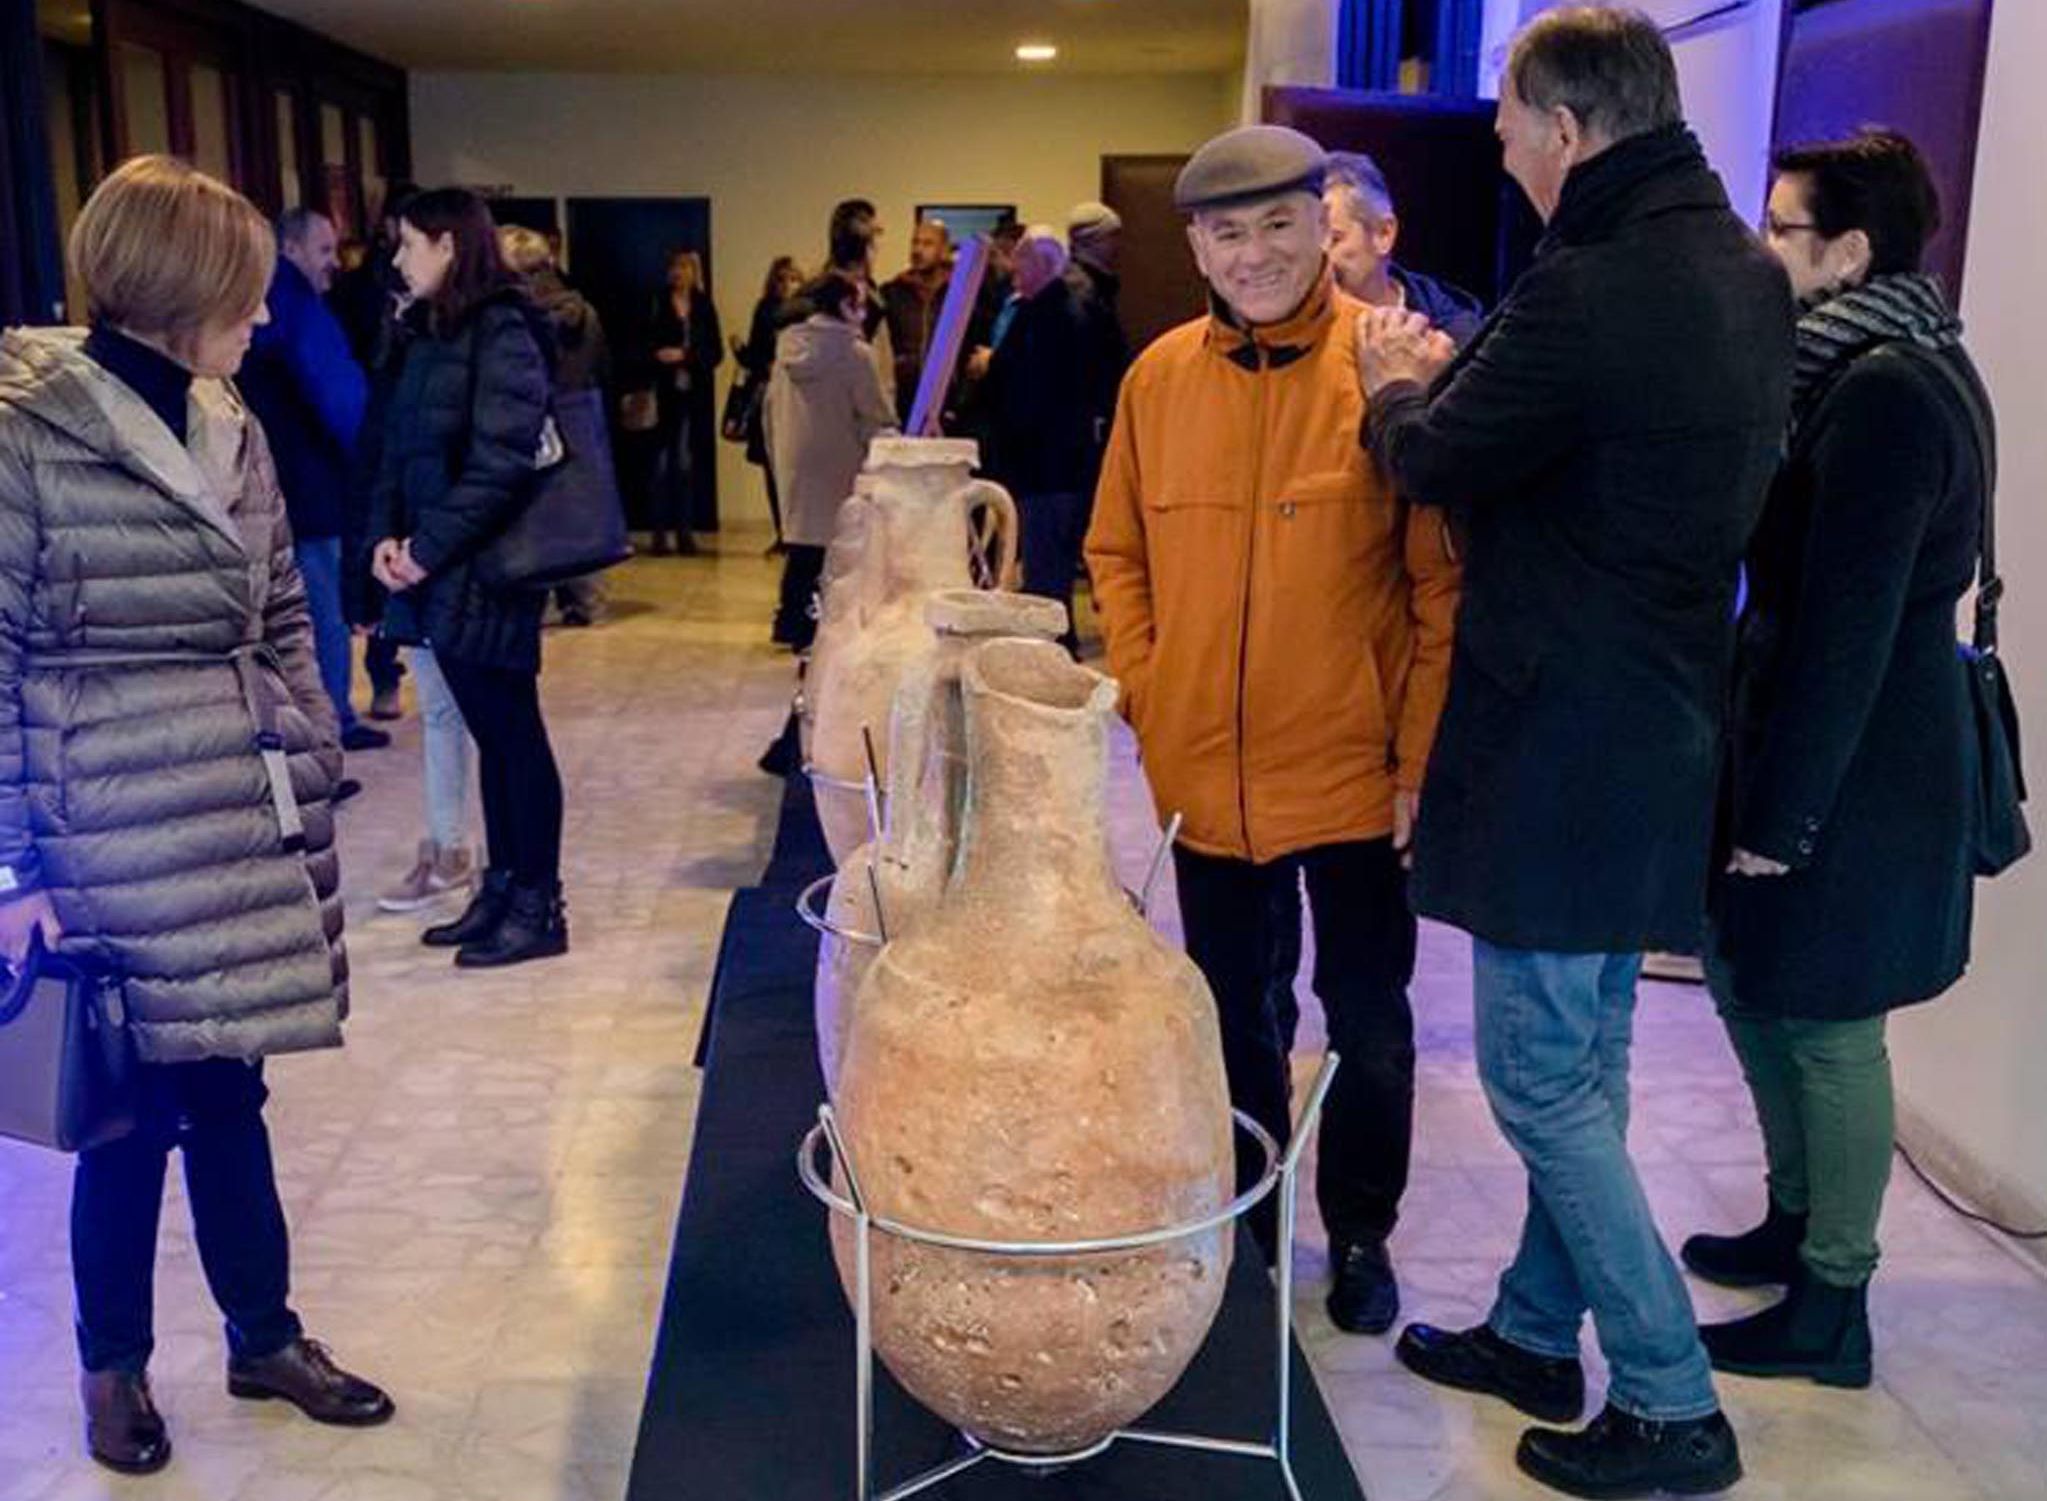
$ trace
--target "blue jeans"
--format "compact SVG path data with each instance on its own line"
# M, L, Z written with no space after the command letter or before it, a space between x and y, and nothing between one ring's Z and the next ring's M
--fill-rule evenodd
M1576 1358L1582 1318L1589 1309L1611 1370L1610 1401L1630 1415L1650 1421L1680 1421L1713 1414L1719 1407L1685 1283L1659 1234L1627 1150L1628 1072L1639 955L1574 955L1502 949L1474 938L1476 1044L1480 1076L1500 1129L1528 1168L1529 1203L1518 1253L1503 1275L1488 1323L1497 1335L1524 1349L1549 1357Z
M468 791L473 750L464 718L431 650L423 645L408 649L421 717L424 758L424 799L428 838L443 850L466 847Z
M321 679L334 707L341 731L345 733L356 725L357 717L351 703L352 657L352 635L343 608L341 542L339 538L319 538L296 541L294 550L299 570L305 582Z

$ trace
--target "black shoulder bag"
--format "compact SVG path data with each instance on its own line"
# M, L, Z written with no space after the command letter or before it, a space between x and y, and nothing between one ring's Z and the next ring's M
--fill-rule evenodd
M1997 618L2004 586L1996 564L1995 529L1997 458L1994 436L1984 399L1948 359L1925 355L1924 362L1937 371L1967 417L1980 456L1984 483L1977 590L1971 642L1957 646L1969 691L1979 770L1971 851L1977 876L1996 876L2023 858L2033 846L2022 806L2027 799L2017 708L1999 652Z

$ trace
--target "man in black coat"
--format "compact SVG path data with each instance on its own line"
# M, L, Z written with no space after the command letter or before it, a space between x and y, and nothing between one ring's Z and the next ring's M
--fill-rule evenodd
M1049 229L1028 230L1015 252L1012 296L996 326L1000 331L980 394L988 427L984 470L1016 496L1022 527L1023 590L1059 601L1070 613L1065 644L1078 650L1071 620L1073 593L1100 456L1096 443L1097 393L1104 377L1094 368L1102 356L1085 308L1066 276L1067 253Z
M1529 1170L1529 1208L1520 1247L1486 1324L1458 1334L1414 1325L1401 1338L1400 1358L1429 1380L1494 1394L1550 1422L1574 1420L1584 1403L1578 1331L1589 1308L1612 1372L1607 1410L1585 1431L1530 1430L1517 1458L1528 1474L1572 1494L1614 1496L1718 1490L1740 1477L1739 1449L1719 1407L1684 1283L1658 1232L1626 1148L1627 1054L1641 950L1699 948L1738 566L1781 449L1789 405L1793 312L1787 279L1735 214L1682 118L1674 62L1659 29L1636 11L1574 6L1539 17L1515 42L1499 110L1506 165L1548 225L1537 259L1500 310L1460 355L1417 314L1382 308L1365 316L1358 336L1369 440L1404 495L1463 516L1466 589L1445 712L1422 801L1414 891L1417 909L1473 934L1478 1066L1496 1117Z

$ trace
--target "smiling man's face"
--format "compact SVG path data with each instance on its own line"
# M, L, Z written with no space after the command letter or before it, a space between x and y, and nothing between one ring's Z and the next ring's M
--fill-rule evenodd
M1303 190L1226 208L1197 210L1189 227L1189 238L1202 273L1216 294L1248 325L1269 325L1287 320L1304 304L1322 272L1327 229L1327 212L1320 195Z

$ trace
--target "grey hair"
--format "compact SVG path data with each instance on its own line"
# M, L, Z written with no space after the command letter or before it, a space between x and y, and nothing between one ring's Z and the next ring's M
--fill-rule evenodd
M1659 25L1633 7L1579 4L1544 13L1521 31L1513 43L1506 74L1517 98L1536 110L1568 109L1587 132L1611 144L1683 121L1682 104L1674 57Z
M285 211L278 219L276 225L277 239L283 244L296 245L303 244L315 221L327 222L328 216L319 209L305 206L299 206Z
M1395 204L1384 174L1370 155L1356 152L1333 152L1329 154L1324 190L1340 188L1346 191L1376 219L1385 220L1396 216Z

